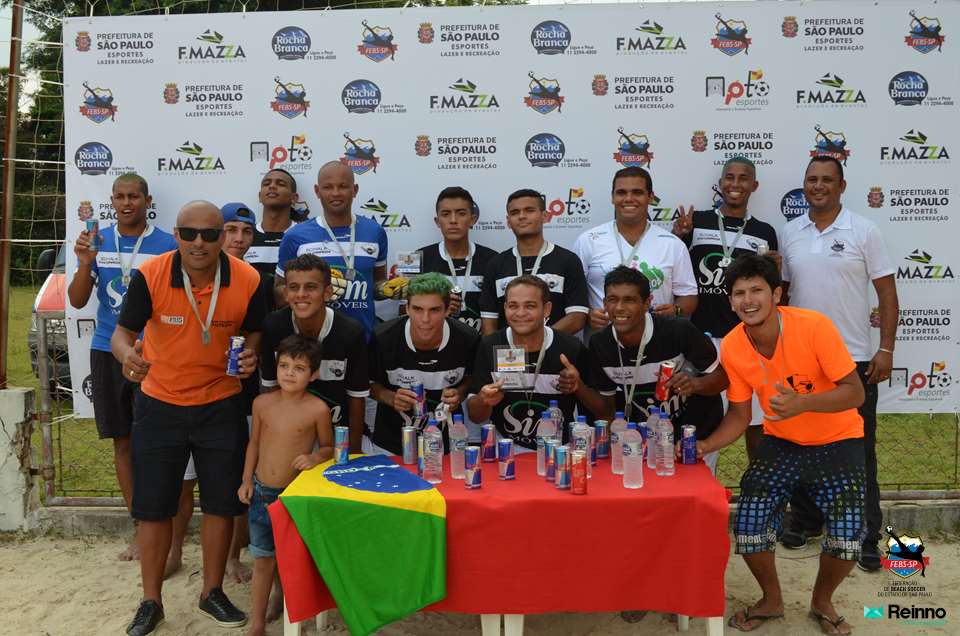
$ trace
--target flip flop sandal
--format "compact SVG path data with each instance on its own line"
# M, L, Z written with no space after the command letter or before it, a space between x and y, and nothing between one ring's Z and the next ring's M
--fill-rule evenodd
M843 616L838 616L835 622L825 615L814 610L810 610L809 615L813 620L817 621L822 633L833 636L833 632L827 631L823 626L822 621L825 621L834 628L835 632L842 634L840 630L840 625L846 622Z
M760 628L767 620L783 618L784 614L770 615L751 615L749 606L743 610L743 621L738 623L736 619L737 617L736 613L729 618L728 622L728 626L742 632L751 632ZM750 629L746 629L742 626L751 621L761 621L759 624Z

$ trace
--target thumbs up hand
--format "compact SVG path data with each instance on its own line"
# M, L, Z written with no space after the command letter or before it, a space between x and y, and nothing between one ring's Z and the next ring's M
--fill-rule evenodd
M782 385L782 383L778 383L774 386L778 393L769 399L770 408L775 412L776 416L767 418L773 420L781 420L796 416L804 411L804 404L803 395L799 394L791 387Z
M142 341L138 338L132 347L128 349L123 361L122 366L124 378L129 381L137 383L143 380L148 372L151 364L142 358Z
M563 369L560 373L558 387L561 392L565 394L570 394L574 393L580 388L581 382L580 372L568 359L565 354L561 354L560 359Z

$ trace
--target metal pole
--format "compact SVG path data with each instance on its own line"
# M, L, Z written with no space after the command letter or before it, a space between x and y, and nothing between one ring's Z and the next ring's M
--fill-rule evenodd
M55 468L51 418L50 371L47 335L48 321L44 315L37 314L37 368L39 381L40 403L39 419L41 427L43 444L42 470L47 506L55 494Z
M11 245L14 201L15 163L17 140L17 127L19 80L13 75L19 75L23 13L23 6L19 3L14 3L11 8L12 12L10 46L10 57L7 81L7 97L4 162L3 169L3 216L0 225L0 389L7 388L8 319L10 291L10 277Z

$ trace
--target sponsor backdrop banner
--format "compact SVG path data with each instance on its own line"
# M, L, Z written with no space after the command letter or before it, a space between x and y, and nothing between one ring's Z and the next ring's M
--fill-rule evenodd
M956 411L960 400L957 331L952 321L960 307L957 279L958 173L950 153L960 153L958 55L960 48L960 4L834 2L554 6L332 11L68 19L64 27L68 237L75 237L89 216L111 224L110 186L115 175L134 170L148 179L154 199L150 220L169 231L179 207L189 200L244 201L256 208L259 177L273 165L291 171L313 216L321 209L312 190L318 166L337 159L352 167L360 188L354 212L375 218L388 232L391 256L438 240L432 209L442 187L462 184L476 196L481 212L474 239L502 250L513 238L504 225L506 194L520 187L534 187L546 195L549 239L569 247L580 232L611 219L610 176L622 166L643 166L652 172L656 199L649 212L655 222L670 225L678 205L712 206L721 164L739 153L755 160L760 186L751 201L750 212L777 227L806 211L800 183L809 157L828 153L846 164L846 205L880 225L897 275L901 315L893 378L880 389L882 412ZM95 311L93 299L83 311L67 310L77 413L90 416L88 350ZM68 272L76 269L72 248L68 253ZM383 317L396 310L384 304Z

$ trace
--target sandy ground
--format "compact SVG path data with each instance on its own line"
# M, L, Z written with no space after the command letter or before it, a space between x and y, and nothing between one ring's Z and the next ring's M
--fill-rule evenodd
M119 540L99 538L83 539L38 538L22 540L8 539L0 544L0 633L21 636L122 634L140 599L139 565L115 560L124 543ZM901 634L960 634L960 544L927 541L926 553L931 559L923 584L934 596L912 602L918 606L943 606L947 611L945 627L916 626L888 619L870 620L863 618L863 605L879 606L891 601L910 606L911 600L878 599L877 594L894 576L887 572L868 575L856 569L839 590L838 605L858 633L873 636ZM819 634L817 626L806 614L819 548L809 547L800 552L778 551L778 564L786 602L786 619L769 622L757 633L775 635ZM188 539L184 568L164 585L166 622L158 633L167 635L242 634L243 630L223 630L192 611L200 588L200 556L196 538ZM628 625L615 614L553 614L526 617L526 634L532 636L669 634L676 629L665 616L651 614L638 624ZM379 634L394 636L422 635L441 636L480 635L479 620L472 616L452 614L418 614L381 630ZM740 557L733 555L726 576L727 615L755 599L759 591ZM249 608L249 592L246 586L227 584L226 593L243 609ZM348 634L335 612L329 634ZM705 634L705 622L693 619L689 634ZM282 625L274 622L267 633L282 635Z

